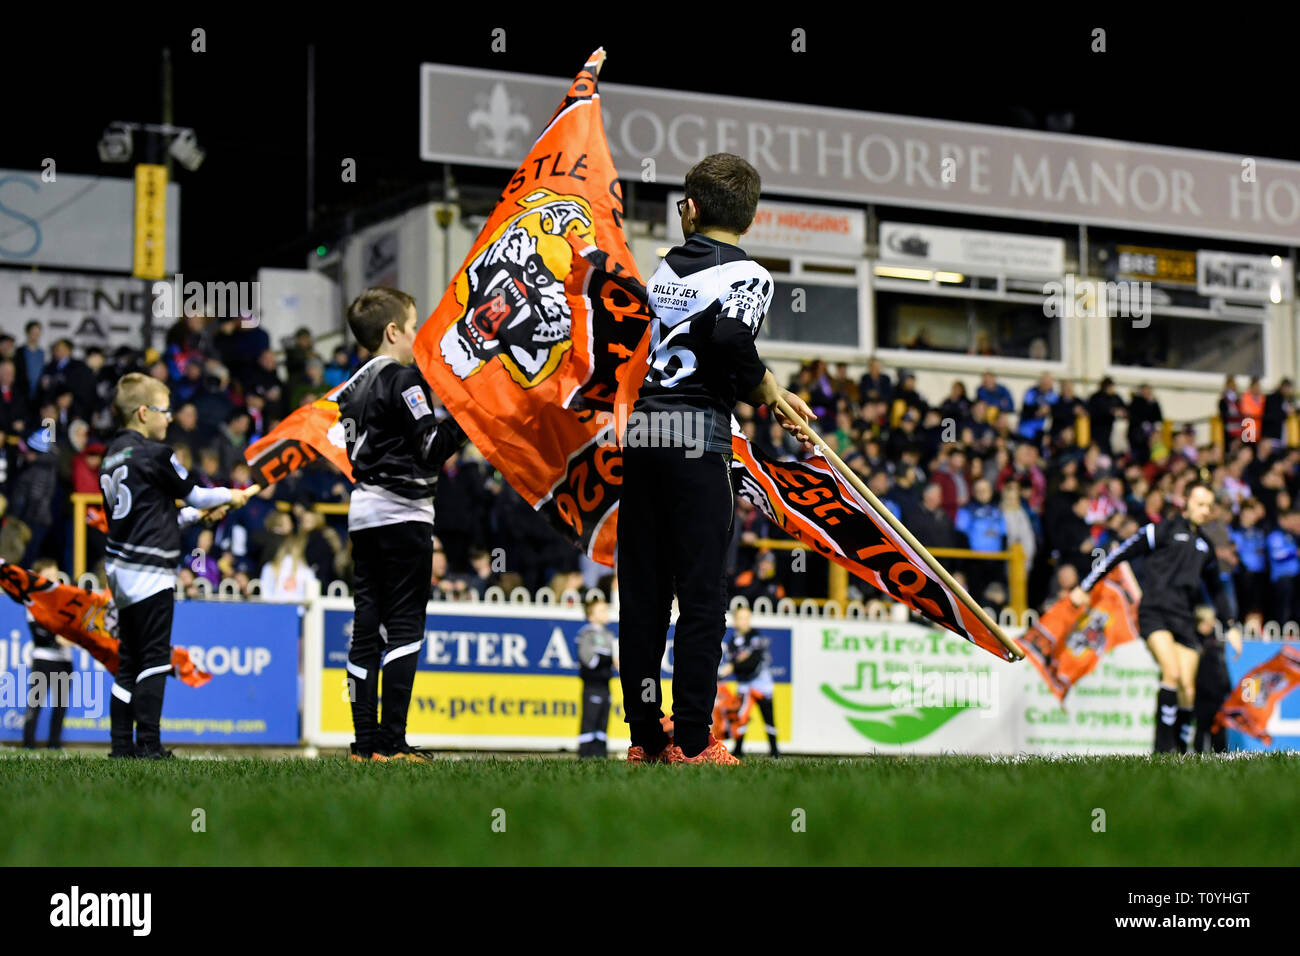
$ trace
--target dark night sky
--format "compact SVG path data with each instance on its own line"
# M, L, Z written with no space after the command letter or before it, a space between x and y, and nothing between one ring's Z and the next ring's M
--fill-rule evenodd
M72 16L56 26L45 13L27 23L6 13L0 58L6 89L0 137L0 168L38 169L44 156L55 156L61 172L126 176L130 167L100 164L95 145L110 120L159 122L161 48L173 50L175 122L195 128L208 159L198 172L174 171L183 189L182 264L187 275L239 278L262 266L302 267L304 252L338 228L340 213L440 178L440 167L418 159L418 67L425 61L572 77L592 48L604 44L610 55L602 80L1010 126L1041 126L1048 112L1073 115L1073 133L1300 161L1300 86L1295 25L1261 12L1244 24L1206 22L1189 8L1166 7L1168 21L1137 24L1109 16L1073 14L1007 28L993 13L951 18L926 6L893 23L856 12L862 23L833 16L702 20L682 15L690 6L654 6L654 18L613 21L556 4L450 21L432 3L418 16L387 6L372 22L287 20L243 20L195 12L145 24ZM305 235L306 46L317 47L317 235ZM504 172L457 169L459 179L500 186ZM337 174L341 156L357 158L361 181L343 185ZM190 30L197 25L207 30L207 53L190 52ZM549 9L584 25L562 31L546 22ZM807 29L808 53L790 51L790 30ZM1090 52L1091 29L1107 29L1107 53ZM507 29L507 53L490 52L491 30ZM321 17L338 7L299 8Z

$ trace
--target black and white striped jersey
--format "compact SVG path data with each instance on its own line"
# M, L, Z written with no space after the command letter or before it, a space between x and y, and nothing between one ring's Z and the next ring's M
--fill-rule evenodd
M174 586L181 550L180 513L174 500L189 498L197 482L179 462L170 447L130 429L123 429L111 440L101 464L99 476L108 522L105 569L116 605L123 608Z
M376 356L359 369L336 395L355 486L351 494L348 523L350 531L409 521L433 523L436 482L443 464L468 438L450 415L440 419L434 413L431 390L416 366L401 364L389 356Z
M729 454L731 445L730 415L738 396L747 396L762 380L767 369L757 354L755 340L772 301L774 284L767 270L747 256L743 249L696 233L668 253L648 283L647 290L654 317L651 327L650 366L634 410L648 414L694 411L705 413L704 449ZM635 418L630 417L628 441L631 445Z

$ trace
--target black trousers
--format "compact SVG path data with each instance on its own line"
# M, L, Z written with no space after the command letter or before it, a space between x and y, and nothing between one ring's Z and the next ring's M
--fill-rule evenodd
M1212 639L1206 643L1205 649L1199 660L1196 682L1195 716L1196 728L1194 741L1196 752L1223 752L1227 750L1226 728L1213 733L1211 729L1215 716L1233 689L1226 663L1226 657L1223 643Z
M674 591L680 604L673 649L673 719L675 727L707 728L711 725L725 620L725 557L734 508L729 459L720 454L681 448L626 448L623 459L623 487L618 514L618 558L620 673L626 719L631 726L635 745L639 726L663 716L660 672Z
M118 610L120 664L113 684L110 715L112 749L117 755L160 749L160 722L167 676L171 673L171 635L174 607L174 591L168 588Z
M405 747L406 724L419 650L424 635L431 574L433 526L426 522L410 521L350 532L353 551L355 613L347 666L357 752L391 751ZM383 673L383 721L378 722L380 669Z
M29 748L35 747L38 718L42 710L48 708L50 712L48 747L55 750L61 746L61 730L68 703L67 698L69 683L59 675L71 675L73 670L71 662L33 658L29 677L28 703L23 730L23 746Z
M607 729L611 705L611 698L608 680L604 681L583 681L580 732L578 740L578 757L605 757L607 753Z

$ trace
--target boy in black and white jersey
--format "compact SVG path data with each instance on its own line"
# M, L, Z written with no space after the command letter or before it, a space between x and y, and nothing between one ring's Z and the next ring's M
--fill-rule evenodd
M107 449L99 471L108 523L105 570L118 615L120 667L115 677L110 705L111 757L171 757L160 744L160 723L166 676L172 672L170 639L177 567L181 556L181 527L198 520L219 521L228 507L239 508L260 489L201 488L163 441L171 415L169 390L161 381L132 372L118 380L113 407L123 425ZM176 498L188 505L178 512Z
M413 348L418 320L414 300L403 291L371 287L350 304L346 318L357 342L375 355L340 389L337 400L355 485L351 495L348 522L355 571L354 590L355 613L347 666L355 737L350 756L352 760L429 759L406 743L407 715L423 636L433 556L434 493L442 464L468 440L453 418L434 415L432 392L414 363ZM380 668L383 672L383 722L377 719Z
M780 397L808 421L813 415L804 402L778 385L757 354L755 340L775 290L770 275L736 244L755 218L760 186L757 171L738 155L716 154L705 158L688 172L679 211L685 243L670 251L647 285L652 311L650 367L628 421L623 462L624 481L619 510L618 549L623 697L632 743L628 761L738 763L710 733L725 622L725 554L735 504L731 482L731 413L737 398L772 407ZM674 634L673 740L663 731L659 676L674 591L681 611ZM783 422L812 451L810 436Z

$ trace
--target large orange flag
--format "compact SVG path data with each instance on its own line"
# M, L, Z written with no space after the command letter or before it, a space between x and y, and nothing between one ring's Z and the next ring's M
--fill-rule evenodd
M1127 562L1122 562L1110 571L1090 593L1090 605L1085 608L1076 607L1068 598L1062 598L1050 607L1031 628L1015 641L1038 670L1063 707L1065 697L1074 684L1093 670L1102 656L1137 637L1137 609L1141 596L1141 590Z
M571 84L565 98L508 184L450 287L417 336L414 351L418 366L440 399L485 457L532 506L543 513L594 560L612 565L621 477L621 451L618 447L616 396L635 394L641 382L627 383L629 359L641 348L650 318L644 289L623 232L621 189L604 134L596 77L604 53L597 50Z
M20 566L0 560L0 587L16 601L24 605L38 624L85 649L112 674L116 674L120 661L116 610L107 591L95 592L49 580ZM210 681L213 675L195 668L185 648L172 647L172 659L175 676L190 686L199 687Z
M777 462L749 443L732 419L732 468L738 495L750 501L787 533L930 620L1003 659L1016 659L996 635L933 573L917 553L819 451L801 461Z
M245 457L250 466L253 483L265 487L275 483L318 457L325 457L352 482L352 475L335 396L347 383L343 382L320 399L296 409L268 434L245 450Z
M1226 726L1257 738L1266 746L1272 744L1272 736L1265 730L1279 702L1300 683L1300 650L1284 646L1277 655L1247 673L1216 715L1213 725L1215 733Z

